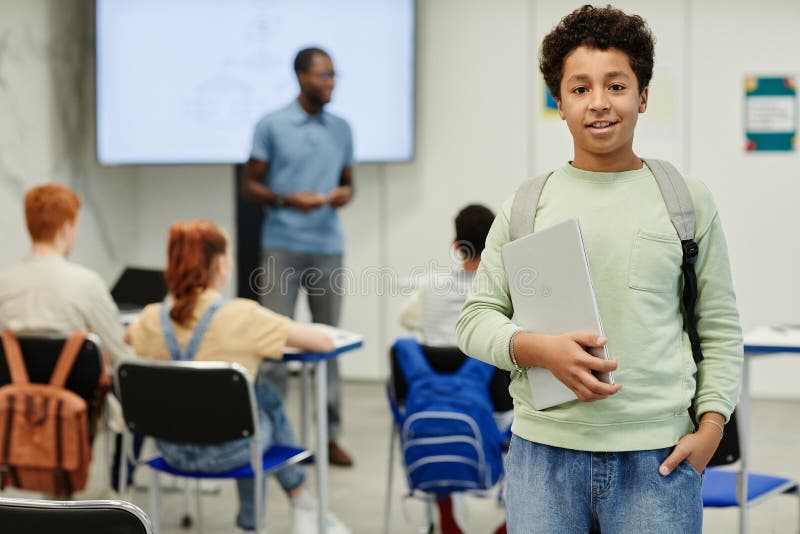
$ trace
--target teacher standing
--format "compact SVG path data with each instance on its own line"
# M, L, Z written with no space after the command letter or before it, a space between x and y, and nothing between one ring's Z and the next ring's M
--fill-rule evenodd
M324 110L331 97L335 82L335 73L330 55L320 48L305 48L296 55L294 67L300 89L300 95L286 106L261 117L255 128L252 151L243 173L242 193L245 198L264 205L265 213L261 240L265 277L263 287L259 287L263 306L292 318L300 288L305 289L313 322L338 326L343 290L334 286L334 280L343 265L344 237L336 209L349 203L353 195L353 143L351 129L345 120ZM327 359L329 434L329 458L332 465L352 466L352 458L337 444L341 428L341 395L338 360ZM285 397L287 374L285 365L264 362L261 369L262 376L273 382Z

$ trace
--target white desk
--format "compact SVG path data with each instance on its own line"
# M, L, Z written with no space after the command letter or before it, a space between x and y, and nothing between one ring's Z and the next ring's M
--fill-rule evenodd
M335 347L333 351L325 353L299 352L288 350L284 353L283 361L297 361L302 363L301 432L301 444L306 447L306 429L308 417L308 406L307 399L309 370L311 365L316 366L316 413L317 417L315 462L318 481L319 533L326 533L326 520L328 505L328 421L327 398L327 366L321 364L344 353L360 348L363 344L362 336L345 331L326 325L314 324L318 329L322 330L333 338Z
M749 386L750 364L752 357L774 354L787 353L800 353L800 327L759 327L745 334L744 339L744 350L745 356L743 364L742 383L742 389L738 409L739 415L738 422L739 426L740 466L737 475L737 492L740 507L739 532L744 533L748 531L747 481L749 449Z

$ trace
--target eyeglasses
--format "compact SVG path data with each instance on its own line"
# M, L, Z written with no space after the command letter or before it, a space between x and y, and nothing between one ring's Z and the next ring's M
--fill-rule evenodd
M322 80L333 80L337 74L332 70L329 71L323 71L314 75L318 78Z

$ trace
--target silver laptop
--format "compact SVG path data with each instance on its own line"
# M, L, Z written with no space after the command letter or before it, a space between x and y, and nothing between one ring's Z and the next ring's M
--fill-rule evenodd
M603 331L578 218L573 218L506 244L501 249L514 311L512 320L526 331L554 335L575 331L585 331L603 335ZM534 408L540 410L578 399L575 394L545 368L529 368L528 375ZM607 349L603 347L589 349L590 354L608 359ZM599 373L598 379L609 384L614 384L613 373Z

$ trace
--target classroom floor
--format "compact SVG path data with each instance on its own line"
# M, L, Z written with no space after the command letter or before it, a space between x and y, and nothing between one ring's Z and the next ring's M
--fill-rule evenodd
M344 388L345 423L342 443L354 456L357 465L350 469L330 468L330 508L356 533L381 533L385 506L389 432L389 415L383 384L348 381ZM800 478L800 420L797 416L800 403L793 401L754 400L752 404L751 433L751 463L754 470ZM750 533L796 533L800 525L800 505L796 496L778 496L751 508ZM204 532L211 534L234 532L233 522L236 511L236 496L233 482L221 481L208 486L202 498ZM425 521L424 505L416 499L404 499L405 482L398 462L394 474L390 533L420 533ZM468 533L490 534L503 520L503 510L497 505L496 492L488 498L467 497L465 501L470 527ZM289 506L278 485L271 479L268 484L267 522L269 534L291 533ZM164 490L162 494L162 533L169 534L192 532L179 527L183 505L183 492ZM103 435L97 441L89 488L77 498L110 498L104 467ZM703 532L711 534L736 532L738 527L738 509L706 509ZM293 380L287 401L288 412L295 422L299 420L299 380ZM131 500L148 512L148 495L142 488L131 492ZM137 476L137 485L146 486L149 481L148 474L141 469ZM38 497L31 494L11 490L3 493L8 496ZM314 469L308 469L310 487L315 488Z

